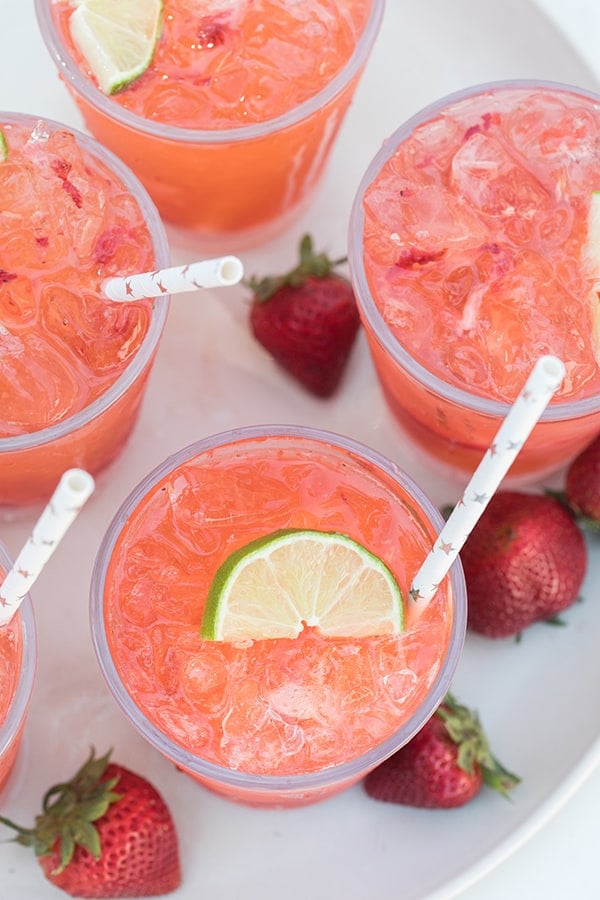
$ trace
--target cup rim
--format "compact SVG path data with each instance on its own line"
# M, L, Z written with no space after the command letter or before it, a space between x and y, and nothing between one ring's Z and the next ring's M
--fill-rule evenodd
M82 409L45 428L18 435L0 437L0 454L31 449L59 439L83 427L119 400L146 368L156 349L165 325L170 303L170 295L165 294L154 300L148 330L136 354L114 382L108 387L106 391ZM17 125L32 124L41 121L53 131L67 131L73 135L81 148L107 166L137 202L151 237L157 268L164 268L170 264L170 251L166 231L156 208L148 193L134 174L117 156L93 138L66 124L41 115L0 111L0 122Z
M0 760L11 744L25 719L32 693L35 680L37 664L37 632L32 601L29 592L15 614L19 621L21 632L21 651L20 670L15 691L5 719L0 726ZM6 570L10 569L13 563L4 544L0 542L0 564Z
M409 136L414 128L432 118L449 105L482 94L505 89L529 89L538 88L577 94L600 104L600 93L573 85L541 79L523 78L485 82L454 91L425 106L399 126L382 145L369 164L360 181L352 204L348 230L348 253L349 267L358 305L373 337L383 348L393 361L427 389L446 400L472 411L504 419L511 407L510 403L470 393L462 388L447 383L416 360L392 335L372 296L365 271L362 247L364 225L363 196L383 166L393 155L399 144ZM569 400L548 405L541 416L540 422L554 422L586 416L600 409L600 393L577 400Z
M374 463L397 482L410 498L415 501L438 534L443 524L442 516L412 478L381 453L352 438L329 431L303 426L275 424L243 427L224 431L197 441L181 449L152 470L133 490L122 504L109 525L100 545L93 569L90 586L90 621L93 646L103 675L115 700L130 722L155 749L201 779L246 792L252 791L276 794L324 789L355 780L384 760L412 738L434 712L448 691L461 654L466 630L466 587L462 567L458 559L452 567L449 575L452 592L453 620L446 655L424 703L413 715L388 738L367 752L348 761L315 772L290 775L261 775L230 769L195 756L168 737L146 718L128 693L112 660L104 624L104 593L108 563L121 531L129 516L148 491L163 477L190 458L214 448L241 441L272 437L291 437L328 444Z
M200 143L217 144L260 138L300 122L328 103L345 88L366 62L380 27L385 7L385 0L372 0L370 13L364 30L360 36L349 60L327 85L314 95L293 109L273 118L243 126L216 130L202 129L190 129L152 121L123 108L101 92L89 79L84 76L62 41L51 13L51 0L34 0L36 16L42 37L60 74L69 84L73 90L100 113L134 130L160 139L188 143Z

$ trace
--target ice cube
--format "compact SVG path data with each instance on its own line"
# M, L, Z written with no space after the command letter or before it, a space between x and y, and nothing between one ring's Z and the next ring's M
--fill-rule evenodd
M452 183L460 198L466 201L472 209L497 218L518 218L529 220L550 206L551 196L539 180L533 175L524 162L511 156L498 138L489 134L475 131L461 146L455 154L452 163Z

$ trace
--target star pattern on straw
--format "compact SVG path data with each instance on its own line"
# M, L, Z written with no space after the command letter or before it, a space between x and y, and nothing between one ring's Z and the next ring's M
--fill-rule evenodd
M498 451L498 450L496 442L492 442L492 443L489 447L489 453L491 457L497 456L496 455Z
M439 549L447 555L450 555L454 550L453 546L451 542L447 542L441 541L439 545Z
M16 608L24 601L27 596L27 592L20 594L16 594L14 598L11 601L0 594L0 610L7 609L10 611L16 611ZM6 621L0 622L0 628L1 626L11 621L8 618Z
M507 443L507 450L512 452L518 450L521 446L522 442L518 441L509 440Z
M200 289L202 289L206 286L194 279L191 279L191 283L196 287Z
M163 294L168 292L168 289L166 288L161 280L157 280L156 283L161 293L163 293Z
M475 492L473 496L473 502L478 503L483 505L488 499L488 495L484 493L479 493Z
M125 292L127 296L133 296L134 292L130 281L128 280L127 279L125 286Z

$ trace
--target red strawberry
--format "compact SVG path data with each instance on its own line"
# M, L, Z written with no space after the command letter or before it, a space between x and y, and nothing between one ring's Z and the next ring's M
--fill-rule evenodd
M364 783L366 792L375 799L406 805L427 808L452 808L464 805L476 795L484 783L506 795L520 780L505 769L492 755L484 732L477 717L448 694L440 707L411 741L366 776Z
M590 530L600 531L600 434L587 448L578 455L568 468L566 477L565 500L576 516L581 525Z
M514 636L538 620L551 620L576 601L586 571L587 557L584 539L571 514L558 500L550 496L504 491L499 491L492 498L464 545L461 554L467 587L469 628L491 638Z
M51 788L44 797L42 814L37 815L34 828L25 829L0 816L0 822L19 832L15 840L25 846L32 846L45 876L51 883L75 897L106 898L155 896L173 892L181 882L178 842L172 818L161 796L145 779L116 764L109 763L109 754L97 759L92 755L71 781Z
M334 267L342 263L345 259L330 261L326 254L314 254L310 235L304 235L300 245L300 263L286 275L260 279L252 278L249 283L254 293L250 316L250 322L254 336L270 353L277 362L314 394L321 397L330 396L338 386L360 324L359 316L352 288L347 279L333 272Z

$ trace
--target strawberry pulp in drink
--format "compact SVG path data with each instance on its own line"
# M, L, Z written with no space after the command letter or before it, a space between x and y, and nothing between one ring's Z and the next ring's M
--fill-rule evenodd
M464 600L458 581L447 578L419 620L408 615L405 633L367 638L325 638L316 627L305 627L297 639L268 639L233 643L201 640L200 629L206 596L216 570L229 555L252 540L283 528L308 528L346 533L385 561L395 574L406 599L412 578L440 528L436 512L386 460L354 444L295 430L245 429L187 449L149 477L144 493L138 490L124 519L118 516L99 555L92 587L92 619L97 649L106 677L134 722L164 752L210 787L242 802L273 805L312 802L355 781L416 728L419 717L432 707L457 660Z
M49 497L64 470L77 465L95 472L120 452L136 418L151 359L166 316L167 302L146 300L120 304L107 301L100 288L103 278L151 270L168 259L162 228L145 195L129 173L86 138L77 136L65 127L28 116L0 115L0 127L8 149L0 165L0 241L2 248L0 275L0 504L18 504Z
M113 150L139 175L166 220L210 239L254 235L254 241L274 219L279 226L298 213L317 184L376 35L383 12L383 0L313 0L294 4L283 0L210 0L200 4L193 0L164 0L161 31L150 65L142 75L118 93L108 97L100 91L85 60L72 39L69 22L76 4L71 0L35 0L42 33L54 57L61 60L61 74L72 91L91 133Z
M370 166L360 188L353 212L351 262L359 303L377 370L390 407L417 443L435 457L465 473L474 470L539 356L551 353L564 361L567 372L564 382L513 466L512 474L534 477L569 460L600 429L600 210L599 97L556 85L511 82L493 86L480 86L433 105L397 131Z

